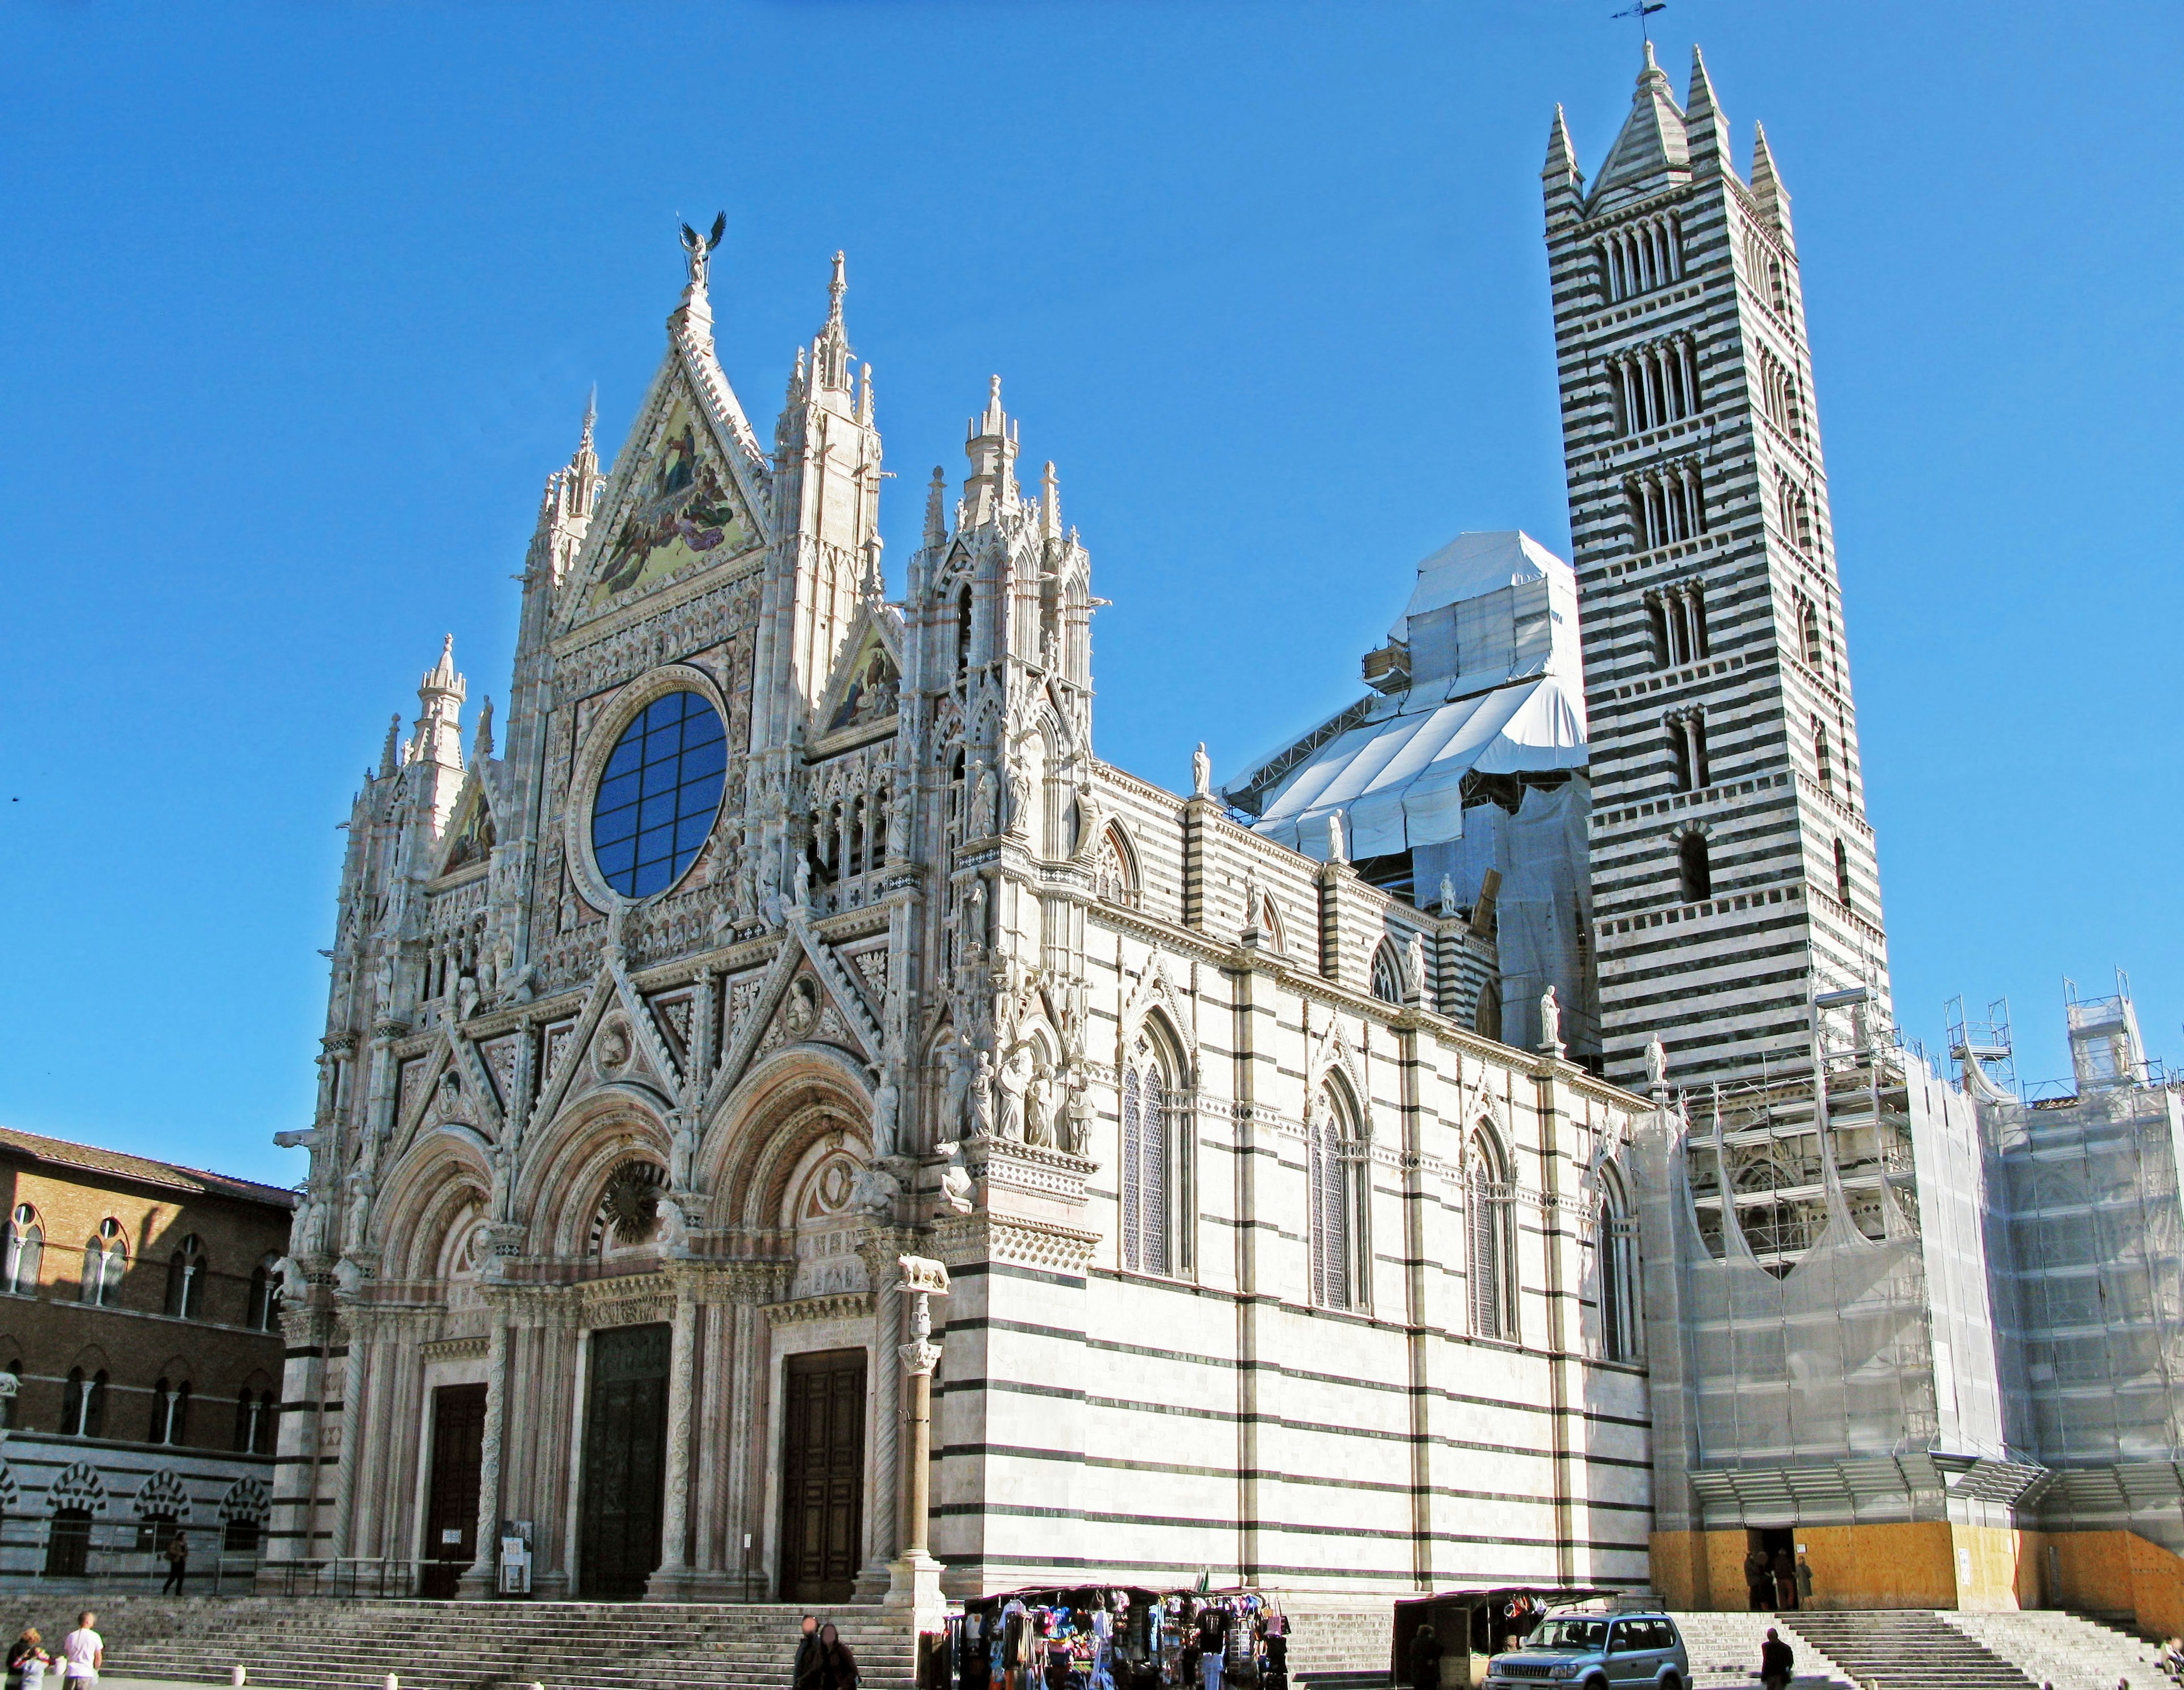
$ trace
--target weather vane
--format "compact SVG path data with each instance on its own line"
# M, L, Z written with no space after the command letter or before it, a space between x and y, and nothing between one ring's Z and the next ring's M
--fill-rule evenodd
M1635 3L1628 8L1613 14L1613 18L1635 17L1640 22L1642 42L1650 46L1650 30L1647 20L1650 16L1664 9L1667 0L1635 0Z

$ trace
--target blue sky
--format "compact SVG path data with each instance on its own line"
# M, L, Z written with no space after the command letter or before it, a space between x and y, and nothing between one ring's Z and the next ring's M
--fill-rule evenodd
M1404 602L1413 562L1461 529L1519 526L1568 549L1537 177L1556 101L1593 169L1627 109L1637 41L1609 0L1376 5L14 6L4 14L0 315L7 636L0 664L0 1122L286 1181L303 1169L269 1135L309 1119L343 818L386 726L450 631L473 697L505 694L520 569L543 476L566 456L593 380L610 449L653 371L682 277L674 220L729 213L714 290L722 360L764 434L840 246L848 248L851 336L872 366L894 482L883 522L898 585L933 464L961 476L962 427L998 371L1030 465L1051 456L1107 598L1095 637L1102 753L1173 786L1201 737L1223 770L1354 694L1357 661ZM2010 995L2027 1077L2062 1074L2061 976L2097 992L2128 965L2153 1049L2184 1052L2173 741L2178 662L2180 152L2184 14L2173 5L1672 4L1654 26L1677 86L1700 40L1744 159L1760 119L1794 201L1901 1020L1936 1043L1947 994Z

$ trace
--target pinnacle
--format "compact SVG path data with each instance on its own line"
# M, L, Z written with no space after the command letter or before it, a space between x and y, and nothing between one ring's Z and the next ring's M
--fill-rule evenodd
M1544 178L1551 181L1580 176L1567 124L1563 107L1558 103L1555 109L1546 163L1542 173Z

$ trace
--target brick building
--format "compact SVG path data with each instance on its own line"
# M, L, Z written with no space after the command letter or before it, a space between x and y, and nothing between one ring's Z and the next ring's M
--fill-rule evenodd
M170 1522L189 1530L198 1569L219 1549L254 1553L270 1493L282 1358L276 1265L286 1249L293 1194L281 1189L86 1146L0 1128L0 1172L7 1215L0 1272L0 1364L20 1380L16 1397L4 1403L5 1443L0 1443L0 1580L146 1571Z

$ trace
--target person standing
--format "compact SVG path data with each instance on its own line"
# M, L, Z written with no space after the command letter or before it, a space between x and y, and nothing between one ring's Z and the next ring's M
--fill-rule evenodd
M1752 1611L1763 1611L1772 1607L1772 1580L1769 1563L1763 1549L1755 1544L1749 1551L1744 1563L1749 1607Z
M1441 1662L1444 1651L1433 1626L1427 1622L1420 1625L1414 1635L1410 1651L1409 1667L1412 1690L1440 1690Z
M9 1690L41 1690L46 1669L52 1664L53 1657L43 1648L41 1633L35 1628L25 1628L11 1648L6 1664L12 1683Z
M793 1662L791 1690L814 1690L819 1648L818 1625L815 1615L807 1613L801 1617L800 1638Z
M177 1528L168 1543L164 1553L168 1566L167 1576L161 1591L162 1595L170 1592L178 1596L183 1592L189 1551L186 1532Z
M1786 1548L1777 1549L1773 1559L1772 1569L1777 1607L1783 1611L1796 1611L1799 1606L1795 1564L1790 1550Z
M848 1646L841 1642L838 1629L831 1621L820 1629L817 1657L816 1680L817 1690L856 1690L859 1678L858 1665Z
M88 1690L97 1683L103 1664L103 1640L95 1628L96 1613L86 1609L79 1615L77 1628L66 1635L63 1640L64 1681L65 1690Z
M1761 1653L1760 1675L1763 1690L1787 1690L1794 1663L1794 1654L1787 1644L1782 1641L1776 1628L1769 1627Z

